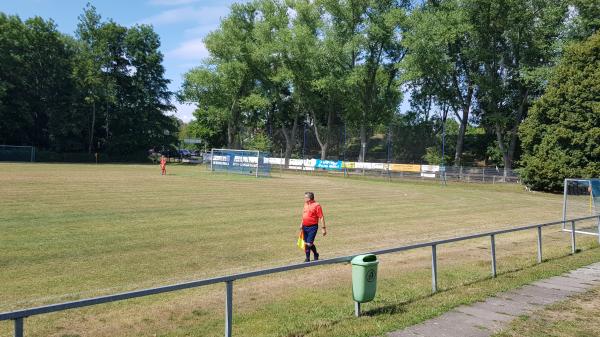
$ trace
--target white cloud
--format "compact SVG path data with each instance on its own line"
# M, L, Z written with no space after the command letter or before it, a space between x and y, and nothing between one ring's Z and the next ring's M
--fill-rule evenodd
M165 57L171 59L191 61L198 61L198 63L203 59L209 56L209 53L204 44L202 39L191 39L183 42L176 48L165 53Z
M166 10L156 15L142 19L137 23L146 24L151 24L156 26L161 25L180 23L192 21L200 22L205 25L218 23L221 17L225 17L229 11L228 7L224 6L204 7L196 8L192 6L188 6Z
M187 123L194 119L193 113L197 107L193 104L189 104L176 102L175 104L174 104L176 108L176 112L172 114Z

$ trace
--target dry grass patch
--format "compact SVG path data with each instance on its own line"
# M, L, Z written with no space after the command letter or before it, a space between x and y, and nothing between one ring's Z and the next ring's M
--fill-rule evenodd
M274 266L301 261L303 255L294 245L304 191L312 189L324 207L328 222L329 236L318 238L317 244L324 258L475 232L559 219L562 196L526 192L516 185L484 185L452 184L442 188L437 182L388 182L290 174L266 179L209 173L196 166L170 166L166 177L161 177L157 166L133 165L1 164L0 223L0 285L0 311L8 310ZM81 335L86 336L168 334L170 330L198 336L211 335L222 328L223 287L209 287L28 319L28 334L35 336ZM288 304L302 300L305 289L319 289L324 296L339 300L335 306L348 300L349 270L348 266L333 266L235 282L236 327L260 313L260 308ZM381 300L384 307L428 295L429 249L381 257ZM489 273L489 241L484 239L439 248L440 286L447 289L486 278ZM499 272L530 266L535 257L535 236L532 232L497 237ZM568 237L555 230L545 232L546 258L568 254ZM395 292L403 277L415 287ZM260 334L277 336L282 332L263 330ZM10 327L0 324L0 335ZM330 313L334 317L345 317L345 313Z
M493 336L496 337L595 337L599 335L600 329L600 288L596 288L583 294L578 295L568 300L554 304L544 309L527 316L522 316L503 331Z

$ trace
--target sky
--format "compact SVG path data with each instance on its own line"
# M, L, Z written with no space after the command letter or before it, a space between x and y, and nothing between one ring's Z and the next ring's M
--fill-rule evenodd
M174 92L180 90L183 74L190 69L200 64L202 59L209 55L202 41L209 32L218 28L220 19L228 15L230 6L235 0L79 0L0 0L0 12L11 15L19 15L23 20L35 16L39 16L45 19L53 19L61 32L73 35L76 29L78 18L88 2L95 6L99 14L105 19L112 19L119 24L129 27L138 24L150 24L161 37L161 51L164 56L164 65L166 72L166 78L171 79L170 90ZM195 107L174 102L177 108L175 115L187 123L193 118L192 113Z

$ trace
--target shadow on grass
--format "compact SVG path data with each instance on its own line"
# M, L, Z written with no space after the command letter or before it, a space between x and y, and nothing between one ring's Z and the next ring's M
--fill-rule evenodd
M372 317L380 315L391 315L405 313L407 313L406 306L437 295L446 293L459 288L480 284L494 279L491 275L480 279L479 279L464 283L457 284L457 285L440 289L436 292L408 299L408 300L375 308L370 309L362 312L362 315ZM504 276L509 277L523 271L541 265L537 263L514 268L497 273L497 276ZM572 254L566 254L568 255L559 256L554 258L542 260L542 263L549 261L559 261L574 255ZM583 250L577 248L576 253L582 252ZM595 249L599 247L593 247L585 250ZM493 297L495 295L489 295Z

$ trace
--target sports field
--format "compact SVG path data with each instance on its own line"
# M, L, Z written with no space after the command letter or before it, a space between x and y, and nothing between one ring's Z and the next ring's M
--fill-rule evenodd
M562 196L527 192L518 185L451 184L443 188L437 182L364 180L294 174L284 174L262 179L234 175L212 174L199 166L169 165L165 177L155 165L0 164L0 311L4 311L280 265L303 261L303 253L294 245L305 191L312 191L323 206L328 226L328 237L318 236L316 243L322 258L326 258L475 232L560 219ZM572 257L558 259L529 269L535 258L534 232L497 238L500 278L489 281L489 242L485 239L439 248L441 294L429 297L429 250L380 257L380 291L376 301L365 306L370 316L353 319L348 265L327 266L237 282L235 286L234 336L368 336L426 318L459 302L472 300L498 289L598 259L600 253L590 249ZM26 323L27 336L222 336L223 286L210 287L31 318ZM561 257L569 252L569 238L556 230L546 233L546 257ZM10 334L10 322L1 322L0 335ZM584 249L597 245L590 238L578 241Z

